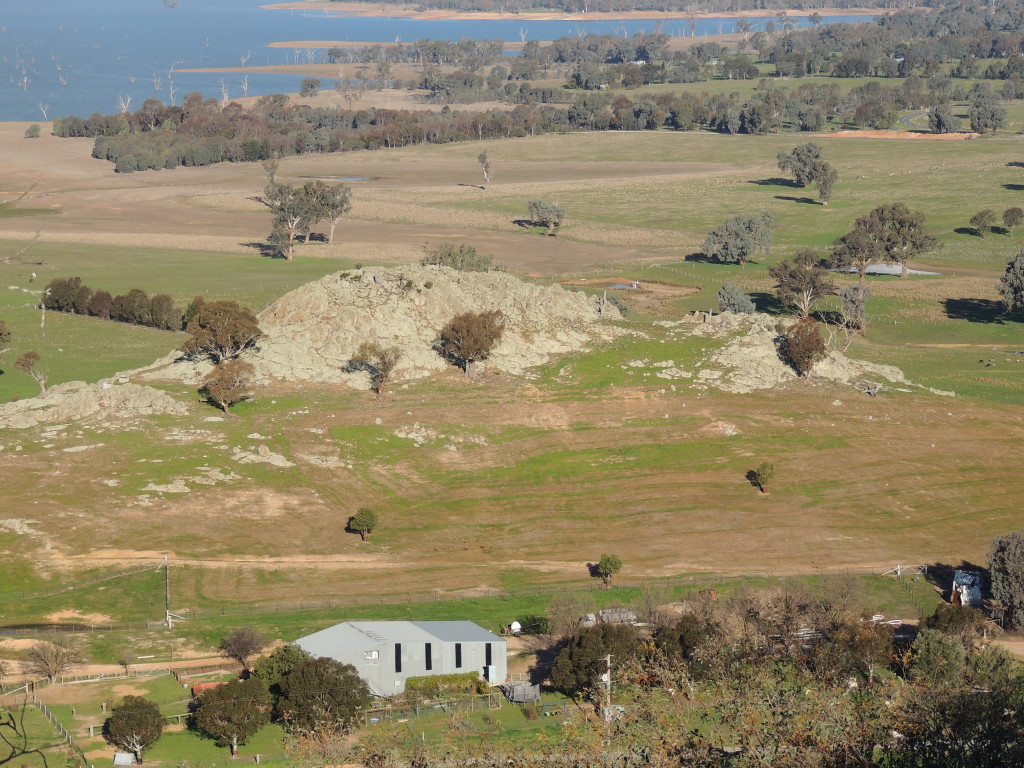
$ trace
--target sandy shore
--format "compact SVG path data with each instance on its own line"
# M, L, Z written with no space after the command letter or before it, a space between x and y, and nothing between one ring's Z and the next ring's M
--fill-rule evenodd
M696 13L645 11L597 12L566 14L558 11L529 13L461 12L445 9L420 10L414 5L397 5L355 2L331 2L323 0L295 0L291 2L275 3L261 6L268 9L322 10L346 16L375 17L399 17L426 20L449 20L453 19L480 20L556 20L572 21L628 19L655 19L718 18L729 15L751 18L774 18L779 11L764 9L747 11L737 14L701 12ZM820 15L871 16L883 13L883 9L837 9L824 8L816 10ZM789 13L794 16L806 16L815 9L808 9L803 11Z

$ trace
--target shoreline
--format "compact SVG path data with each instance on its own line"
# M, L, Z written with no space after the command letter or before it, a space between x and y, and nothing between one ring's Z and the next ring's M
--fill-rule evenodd
M291 0L291 1L261 5L264 9L287 10L322 10L338 16L397 18L407 18L419 20L509 20L532 21L588 21L611 20L684 20L690 18L775 18L779 11L761 9L732 14L709 12L688 13L684 12L635 11L573 13L568 14L560 12L508 13L474 11L462 12L446 9L420 10L414 5L393 5L378 3L348 2L331 2L323 0ZM885 9L854 8L850 9L820 8L789 12L792 16L803 17L815 12L825 16L884 16Z

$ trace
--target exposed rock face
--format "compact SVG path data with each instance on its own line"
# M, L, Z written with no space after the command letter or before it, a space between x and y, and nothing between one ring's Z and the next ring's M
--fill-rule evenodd
M393 375L396 380L416 378L451 367L432 347L439 331L451 318L460 313L499 310L505 318L505 332L488 358L477 365L477 370L498 370L516 375L549 359L552 355L583 349L597 342L610 340L623 331L601 320L620 319L620 313L609 303L601 316L599 299L556 286L546 287L526 283L505 272L461 272L438 266L411 266L393 269L371 268L333 274L289 292L257 315L264 336L257 349L243 355L254 367L257 379L343 383L359 388L369 388L369 376L365 371L345 369L363 342L375 342L383 347L399 347L402 356ZM156 375L196 382L209 368L178 362L151 373Z
M698 388L710 386L732 393L747 393L760 389L774 388L798 377L795 371L780 359L777 348L777 319L763 314L746 315L742 314L723 313L703 317L695 324L693 318L677 322L662 322L658 324L672 329L671 335L696 335L730 338L725 346L712 353L701 365L694 383ZM898 368L850 358L836 351L830 351L814 368L812 377L847 384L866 377L878 377L894 384L914 386ZM658 376L664 376L674 369L667 369ZM953 393L935 392L946 396Z
M132 384L115 384L108 380L93 384L86 384L82 382L68 382L51 387L45 399L34 398L20 400L0 405L0 428L28 428L44 423L66 422L84 419L94 416L105 419L112 419L157 414L184 415L188 410L186 405L175 400L169 394L149 387Z

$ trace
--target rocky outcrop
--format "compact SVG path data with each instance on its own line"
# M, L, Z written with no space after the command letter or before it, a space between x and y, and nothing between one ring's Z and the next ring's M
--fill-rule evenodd
M157 414L184 415L188 407L164 392L145 386L106 380L95 384L86 384L82 382L68 382L51 387L45 399L35 398L20 400L0 405L0 428L27 428L42 424L75 421L94 418L107 420Z
M370 381L366 372L352 369L349 363L364 341L401 349L401 356L393 376L395 380L418 378L451 367L433 348L438 332L451 318L460 313L499 310L505 319L505 330L499 343L478 369L520 374L558 354L580 350L620 335L622 329L602 321L621 318L610 302L601 314L600 299L556 286L538 286L502 272L460 272L439 266L409 266L398 269L370 268L336 273L293 290L260 312L257 319L265 335L258 348L245 354L259 380L309 381L346 384L367 389ZM159 371L151 368L147 375L197 382L209 366L164 360Z
M670 335L689 335L708 336L728 339L724 346L712 352L707 360L701 363L695 377L694 386L705 389L710 386L732 393L747 393L779 386L798 377L793 368L781 360L778 353L778 319L762 314L749 315L726 313L715 315L705 314L699 319L688 318L683 321L658 323L670 329ZM855 359L833 350L814 366L812 378L850 384L869 377L908 387L918 386L907 380L902 371L895 367ZM667 379L670 368L666 368L659 376ZM929 390L944 395L954 394Z

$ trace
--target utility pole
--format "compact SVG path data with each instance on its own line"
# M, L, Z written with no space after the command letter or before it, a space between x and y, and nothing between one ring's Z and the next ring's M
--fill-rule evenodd
M170 609L171 602L169 570L170 568L169 561L169 557L165 556L157 569L164 568L165 572L165 625L168 630L173 629L174 620L183 620L185 617L172 613Z
M612 655L608 654L605 658L606 664L606 672L604 676L605 688L605 697L604 716L606 723L611 721L611 700L612 678L612 669L611 665Z

